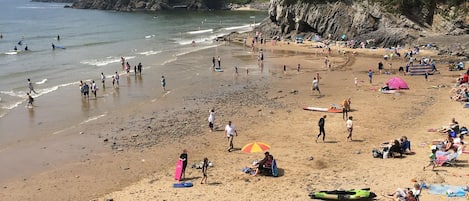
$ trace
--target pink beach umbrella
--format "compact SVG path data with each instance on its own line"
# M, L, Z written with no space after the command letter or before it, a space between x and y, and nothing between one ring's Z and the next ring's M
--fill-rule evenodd
M409 88L406 82L401 78L397 77L392 77L394 78L390 78L386 83L389 87L389 89L395 90L408 89L410 89Z

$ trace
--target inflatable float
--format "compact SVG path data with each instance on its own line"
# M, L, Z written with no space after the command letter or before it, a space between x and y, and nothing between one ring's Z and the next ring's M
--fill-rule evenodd
M350 190L344 190L324 191L316 191L309 194L309 195L312 199L333 200L364 200L375 197L374 193L370 192L370 189L360 189L358 190L352 189Z

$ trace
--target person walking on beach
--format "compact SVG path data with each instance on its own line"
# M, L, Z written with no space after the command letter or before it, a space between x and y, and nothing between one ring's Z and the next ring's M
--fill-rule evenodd
M33 106L34 98L29 94L31 93L27 93L28 98L28 102L27 107L32 107Z
M424 172L426 168L432 166L432 170L434 170L434 169L437 165L436 151L438 150L435 149L430 150L432 151L432 152L429 157L430 161L428 165L423 167Z
M357 88L358 91L358 80L356 76L354 79L354 84L356 89Z
M353 117L351 115L346 122L347 132L348 130L348 135L346 140L347 142L350 138L350 141L354 141L352 139L353 123L353 120L352 122Z
M101 78L103 90L105 89L105 80L106 78L103 72L101 72Z
M215 57L212 57L212 69L214 69L216 65L216 61Z
M97 95L97 91L98 89L96 84L94 80L92 80L91 86L91 90L93 94L95 99L96 99Z
M221 59L219 55L217 58L218 63L218 67L221 68Z
M188 162L188 156L186 148L185 150L184 148L183 153L180 154L179 160L181 160L183 162L181 176L181 180L185 179L185 172Z
M212 109L209 111L209 115L208 120L209 124L210 132L213 132L214 130L214 109Z
M351 99L350 97L346 99L345 99L342 105L343 107L343 112L342 110L343 115L343 119L345 120L348 119L348 113L350 110Z
M34 92L35 94L39 94L34 90L33 85L30 79L30 78L27 79L28 83L29 93Z
M140 61L138 65L137 64L137 69L139 73L140 77L141 75L143 66L142 65Z
M166 85L166 81L164 76L162 76L161 83L163 90L166 91L165 87Z
M82 88L83 90L83 97L89 99L89 86L85 81Z
M119 75L117 71L116 71L114 76L116 87L117 88L119 88ZM113 84L114 86L114 83Z
M238 75L238 66L236 65L234 66L235 74Z
M323 115L325 116L321 117L318 123L319 129L319 134L318 134L316 139L315 142L317 143L318 138L322 135L323 143L325 140L325 127L324 129L325 125L325 120L327 116L328 115Z
M300 72L300 69L301 67L299 63L297 66L297 72Z
M205 157L203 161L202 170L203 177L201 181L201 184L204 184L204 182L207 183L207 170L209 166L209 162L207 157Z
M368 74L370 84L372 84L372 79L373 73L371 69L369 69Z
M318 80L317 81L316 77L314 77L312 83L312 92L313 92L317 90L319 94L319 96L321 96L321 92L320 92Z
M234 148L233 145L233 138L238 135L236 130L234 126L233 127L231 120L230 122L229 120L228 125L225 126L225 134L228 140L229 149L228 147L227 151L230 152Z

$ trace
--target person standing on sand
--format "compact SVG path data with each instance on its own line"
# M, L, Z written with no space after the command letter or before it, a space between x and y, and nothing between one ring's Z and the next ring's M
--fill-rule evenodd
M343 118L344 120L348 119L348 113L350 110L351 99L350 97L346 99L345 99L342 105L343 107Z
M166 85L166 81L164 76L162 76L161 83L163 90L166 91L165 87Z
M355 76L354 81L355 88L358 88L358 80Z
M319 85L320 78L319 71L318 73L317 71L316 76L318 83Z
M103 90L105 89L105 80L106 78L103 72L101 72L101 78Z
M429 76L428 70L424 72L426 73L424 75L425 81L428 81L428 74Z
M347 132L348 130L348 135L346 140L347 142L350 138L350 141L354 141L352 139L353 123L353 120L352 122L353 117L351 115L346 122Z
M218 67L221 68L221 60L220 56L217 57L218 63Z
M208 120L209 124L210 132L213 132L214 131L213 127L214 129L214 109L212 109L209 111L209 115Z
M320 92L318 80L317 81L316 77L314 77L312 83L312 91L313 93L316 89L318 91L319 95L320 96L321 96L321 92Z
M287 68L286 65L283 65L283 71L285 74L287 69L285 68Z
M378 69L380 76L382 73L382 71L384 67L383 63L380 61L378 64Z
M202 170L203 177L201 181L201 184L204 184L204 180L206 184L207 182L207 170L209 166L209 162L207 157L205 157L203 161Z
M300 69L301 67L299 63L297 67L297 72L300 72Z
M29 78L27 79L28 83L29 93L34 92L35 94L39 94L34 90L33 85L30 79Z
M319 134L318 134L316 139L315 142L317 143L318 138L322 135L323 143L325 140L325 127L324 129L325 125L325 120L327 116L328 115L323 115L325 116L321 117L318 123L319 129Z
M372 84L372 79L373 73L371 69L369 69L368 74L370 84Z
M186 148L185 150L184 148L183 153L180 154L179 160L181 160L183 162L181 176L181 180L185 179L185 172L188 162L188 156Z
M233 145L233 140L234 136L238 136L237 132L234 126L233 127L231 120L230 122L229 120L228 125L225 126L225 134L228 140L229 149L228 147L227 151L230 152L234 148Z
M215 57L212 57L212 68L215 68L216 64L216 60Z

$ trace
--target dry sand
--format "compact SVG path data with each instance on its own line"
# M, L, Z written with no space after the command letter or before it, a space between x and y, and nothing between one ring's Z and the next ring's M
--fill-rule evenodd
M427 132L427 128L437 128L448 124L453 116L462 125L467 125L469 116L460 103L449 101L449 90L459 72L447 72L443 64L437 65L442 74L430 76L428 82L421 76L402 76L410 86L410 90L386 95L371 89L381 87L392 75L374 75L373 84L368 83L367 72L369 68L375 70L385 50L358 50L356 55L338 56L334 50L331 59L335 65L330 72L324 65L324 56L317 54L317 50L309 45L279 44L274 47L267 43L263 47L266 59L263 69L250 69L250 74L245 76L245 69L240 65L240 74L234 79L230 68L225 71L225 82L221 87L228 87L234 80L245 83L240 89L213 97L197 97L187 103L193 107L183 112L156 114L151 112L156 105L144 104L119 112L125 116L108 115L107 120L99 120L89 125L98 132L107 133L111 142L118 142L116 149L110 153L91 153L76 162L53 167L48 171L26 178L3 182L0 191L1 200L105 200L109 198L116 200L308 200L310 191L358 188L369 188L378 195L377 200L390 200L382 194L393 192L397 187L412 187L411 179L424 180L428 183L439 182L454 185L468 185L469 166L466 155L461 155L458 167L439 167L434 171L423 171L422 167L427 164L430 148L422 144L445 137L439 133ZM263 157L263 153L226 152L226 139L222 130L229 119L237 127L239 135L234 141L236 149L250 142L259 141L272 145L270 152L277 160L280 176L276 178L261 176L252 177L241 172L242 168ZM327 107L331 104L340 104L346 97L351 97L354 121L354 142L346 142L347 134L342 114L328 114L326 121L326 143L313 141L318 131L317 122L324 113L304 111L303 106ZM410 139L415 154L395 159L375 159L370 152L382 142L398 138L404 135ZM191 188L180 189L172 188L175 163L182 149L189 149L189 166L185 177L196 185ZM200 185L201 170L189 168L191 164L200 162L205 156L215 164L208 171L208 184ZM311 81L316 72L321 73L320 88L323 96L319 97L311 92ZM215 124L219 131L210 133L207 126L208 108L216 109ZM168 132L178 131L189 134L175 138L155 137L158 130ZM461 198L448 198L429 194L424 190L420 200L464 200ZM394 59L392 63L395 69L404 65L404 61ZM358 88L353 85L355 76L360 80ZM301 72L296 72L296 66L301 63ZM256 63L256 54L252 55L252 64ZM284 63L288 67L287 72L282 72ZM431 88L436 85L445 85L445 88ZM424 50L422 54L436 56ZM80 132L80 127L68 132ZM109 143L103 142L104 146L113 146Z

